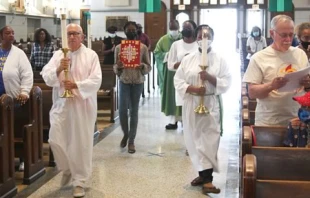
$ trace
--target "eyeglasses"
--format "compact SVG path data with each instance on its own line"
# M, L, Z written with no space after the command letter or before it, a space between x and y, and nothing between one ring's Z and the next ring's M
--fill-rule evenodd
M280 37L284 39L285 38L290 37L288 38L293 38L295 34L293 33L288 33L290 34L284 33L280 33L275 30L273 31L276 32Z
M75 37L81 34L80 32L68 32L67 35L69 38L71 35Z

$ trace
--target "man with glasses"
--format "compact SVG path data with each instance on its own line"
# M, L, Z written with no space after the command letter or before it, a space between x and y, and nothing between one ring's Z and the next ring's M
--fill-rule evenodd
M61 183L62 186L69 184L71 181L74 188L73 193L74 197L83 197L85 194L85 183L91 174L92 168L93 135L95 122L97 117L97 92L101 84L102 76L98 55L92 50L86 47L82 43L84 37L82 29L78 24L69 24L67 28L68 46L70 50L67 58L63 58L63 52L60 50L55 53L49 62L42 70L42 75L45 82L48 86L53 87L53 105L50 114L50 121L51 125L49 133L49 143L52 149L58 169L63 171ZM73 98L60 98L64 90L71 90L74 96ZM70 78L66 80L64 73L65 68L69 70Z
M253 99L257 99L257 105L255 115L255 125L267 126L276 125L287 125L291 118L297 117L299 105L291 99L294 96L304 95L304 91L300 89L290 92L279 92L278 89L286 85L289 81L284 76L285 74L298 71L308 66L308 60L306 54L300 49L291 46L294 35L294 22L289 16L283 15L276 15L271 22L270 34L274 42L265 49L258 52L251 57L249 65L243 79L244 82L248 83L248 87L249 97ZM310 86L310 81L306 73L304 78L300 79L300 88Z

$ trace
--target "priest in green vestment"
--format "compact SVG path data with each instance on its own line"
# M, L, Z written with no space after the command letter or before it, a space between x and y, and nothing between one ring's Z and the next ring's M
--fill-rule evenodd
M179 31L179 24L177 20L171 20L169 24L169 31L166 35L162 36L158 42L157 43L154 52L156 62L158 79L161 96L163 92L164 81L164 77L165 79L164 73L167 73L168 69L167 68L167 55L173 42L182 38L182 36L180 32Z
M167 96L174 93L174 88L172 91L171 86L175 86L173 84L174 71L169 71L167 67L167 63L168 55L170 49L173 42L181 39L182 35L179 31L179 24L177 20L172 20L169 24L169 31L167 34L160 38L158 42L154 51L157 69L159 86L161 95L161 111L165 113L165 115L170 116L172 111L175 112L171 108L175 109L175 102L169 102L171 97ZM174 129L177 127L174 125L168 124L165 129ZM181 114L180 112L177 114Z

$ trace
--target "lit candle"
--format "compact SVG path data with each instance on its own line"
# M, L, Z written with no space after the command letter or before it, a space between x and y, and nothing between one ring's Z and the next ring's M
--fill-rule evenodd
M61 14L61 27L62 43L62 48L68 48L67 34L66 25L66 14Z
M203 27L202 30L202 46L200 47L202 47L201 64L203 66L207 66L207 57L208 41L208 37L207 32L208 32L206 27Z

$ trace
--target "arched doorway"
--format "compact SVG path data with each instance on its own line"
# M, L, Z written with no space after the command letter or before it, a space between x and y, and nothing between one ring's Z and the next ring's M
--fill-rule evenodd
M180 26L180 32L182 29L182 24L186 21L190 19L188 14L184 12L182 12L176 15L176 20L179 22Z

